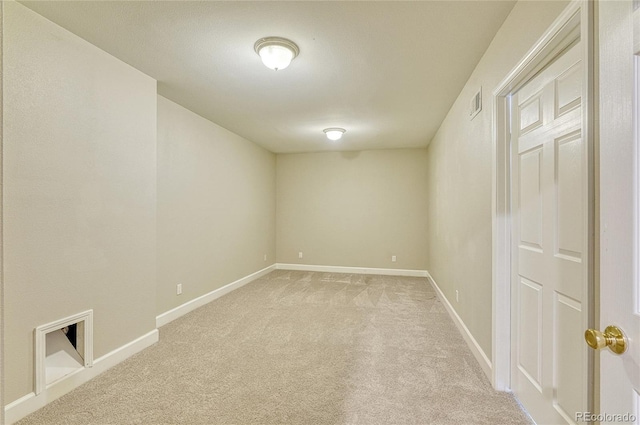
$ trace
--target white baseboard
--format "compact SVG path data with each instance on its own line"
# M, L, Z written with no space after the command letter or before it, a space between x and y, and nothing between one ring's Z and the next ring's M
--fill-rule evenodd
M276 269L281 270L309 271L335 273L369 274L376 275L404 276L421 277L428 277L428 272L425 270L389 269L377 268L350 267L338 266L309 265L298 264L294 264L276 263Z
M274 264L265 268L212 291L187 302L166 312L161 314L156 317L156 327L158 328L188 313L217 299L230 292L243 286L276 269L276 265Z
M5 419L6 425L10 425L30 414L92 379L112 367L157 342L160 334L156 328L148 333L110 352L99 358L94 360L93 367L80 369L65 378L46 387L41 393L36 396L33 392L5 406Z
M458 329L487 377L492 383L492 366L491 361L475 339L471 333L448 300L431 275L427 271L427 276L437 293L438 297L443 304Z

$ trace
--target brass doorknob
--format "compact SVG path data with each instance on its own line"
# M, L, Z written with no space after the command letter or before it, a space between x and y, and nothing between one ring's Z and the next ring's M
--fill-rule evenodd
M590 347L597 350L607 347L613 352L617 354L622 354L626 351L628 344L627 338L624 334L621 329L615 326L609 326L605 328L604 333L593 329L589 329L585 331L585 340Z

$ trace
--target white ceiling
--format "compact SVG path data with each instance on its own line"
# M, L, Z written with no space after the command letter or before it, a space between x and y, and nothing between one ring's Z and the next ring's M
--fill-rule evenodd
M430 141L477 63L516 1L477 1L415 1L411 2L351 1L246 2L242 1L68 1L25 1L21 3L156 79L159 93L222 126L274 152L291 152L423 147ZM263 66L253 47L256 40L268 36L291 38L300 48L300 54L287 69L275 72ZM329 142L321 131L327 127L342 127L348 130L340 142Z

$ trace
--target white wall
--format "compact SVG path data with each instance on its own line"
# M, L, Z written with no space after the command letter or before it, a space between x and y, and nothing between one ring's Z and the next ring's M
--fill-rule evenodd
M453 306L487 356L491 359L492 269L491 187L492 169L492 92L567 5L566 1L519 1L513 9L475 69L428 148L428 164L429 232L428 237L429 253L428 270ZM483 93L483 110L471 121L468 114L470 100L481 86ZM459 290L459 302L455 301L455 290Z
M275 155L203 118L164 97L158 96L158 264L157 313L161 314L177 306L275 263ZM176 296L176 286L180 282L183 286L183 295Z
M34 374L33 335L34 327L89 309L94 309L94 357L99 357L155 329L156 289L156 81L15 2L4 2L4 195L5 363L5 401L9 403L33 391Z
M282 154L277 156L277 259L279 263L425 270L427 255L427 158L425 149L402 149L300 154ZM391 255L397 256L397 262L391 262ZM297 258L301 250L304 258Z

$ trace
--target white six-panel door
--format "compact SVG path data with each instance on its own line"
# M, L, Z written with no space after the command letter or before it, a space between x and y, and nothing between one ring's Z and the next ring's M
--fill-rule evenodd
M605 424L613 423L640 424L640 253L638 248L640 241L640 56L640 2L624 1L598 1L599 59L599 106L600 256L600 310L599 331L610 325L618 326L628 337L629 347L623 355L617 355L605 348L600 351L600 406L594 418Z
M576 43L511 97L511 141L512 163L511 187L512 217L512 390L538 424L561 424L574 422L576 413L587 408L587 349L582 338L587 323L588 301L586 291L588 238L586 226L587 190L587 152L582 133L582 109L581 98L583 77L580 44Z

